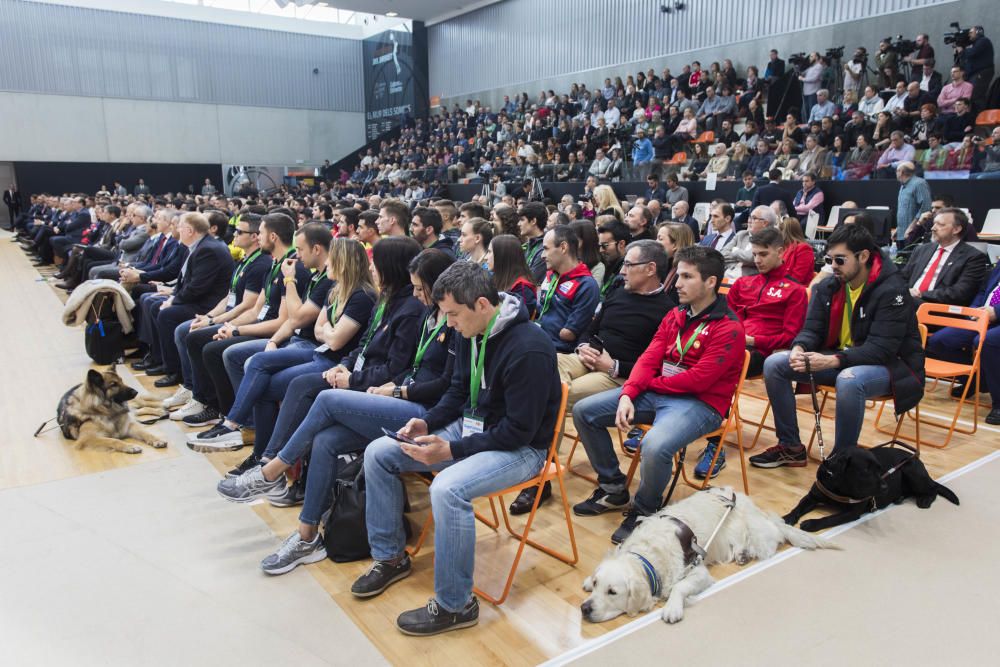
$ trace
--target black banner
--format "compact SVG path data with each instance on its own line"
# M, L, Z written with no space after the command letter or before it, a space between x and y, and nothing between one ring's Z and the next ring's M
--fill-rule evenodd
M422 25L414 22L414 33L403 30L389 30L372 37L363 40L363 55L366 121L366 141L371 141L401 123L405 114L414 117L425 115L428 104L427 89L426 40L420 37L425 31Z

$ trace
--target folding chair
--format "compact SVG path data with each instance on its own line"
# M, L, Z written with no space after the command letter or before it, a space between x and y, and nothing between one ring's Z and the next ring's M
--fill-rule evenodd
M981 371L980 364L983 344L989 324L989 318L984 309L932 303L924 303L918 308L917 315L918 323L924 327L937 326L952 327L976 332L980 339L970 364L960 364L928 358L924 361L926 378L953 380L962 375L968 378L951 421L947 423L932 419L922 419L917 410L915 420L919 430L919 424L947 430L947 434L943 443L921 442L918 429L916 436L916 443L918 450L921 444L941 449L947 447L955 432L968 435L976 434L978 428L979 400L969 400L973 405L973 420L971 428L959 428L958 422L962 409L966 403L970 387L977 387ZM882 411L876 416L876 428L881 432L888 432L879 427L878 420Z
M579 558L564 479L563 468L559 460L557 452L566 406L569 386L562 382L561 400L554 431L546 459L539 474L526 481L488 495L492 516L492 521L476 512L476 518L496 531L500 524L495 501L499 501L505 527L509 534L519 540L519 545L508 574L504 588L499 597L493 596L476 587L472 588L476 594L496 605L502 604L508 596L526 544L567 564L575 565ZM537 512L544 484L553 480L557 481L572 550L572 557L532 540L528 536ZM522 532L517 533L511 525L504 496L519 494L523 489L536 487L535 499ZM424 523L415 545L407 550L412 557L419 551L433 522L432 511Z
M978 235L981 240L988 241L1000 241L1000 209L993 208L989 210L983 224L983 229Z
M745 352L744 360L739 380L727 415L721 427L703 436L704 439L718 437L721 444L726 444L726 438L734 429L737 440L736 444L740 454L741 469L744 489L745 494L750 494L742 434L742 421L739 415L739 402L750 361L750 352ZM675 464L687 486L700 490L706 489L712 477L708 476L700 482L691 481L688 476L678 451L674 458ZM635 455L626 476L626 486L630 485L640 462L641 443ZM717 448L709 469L713 469L721 452L721 448ZM650 431L650 425L640 425L637 427L646 432Z

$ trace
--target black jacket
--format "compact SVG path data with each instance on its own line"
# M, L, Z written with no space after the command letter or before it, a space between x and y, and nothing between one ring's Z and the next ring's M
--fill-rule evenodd
M365 358L362 368L354 370L356 362L364 347L364 339L341 363L351 371L350 389L363 391L372 386L379 386L389 381L411 366L418 340L418 329L423 320L424 307L413 295L412 285L408 285L393 295L386 308L382 319L364 351ZM377 303L372 314L373 322Z
M392 379L395 385L407 384L407 399L429 408L435 404L449 387L454 366L455 354L453 329L444 324L426 350L419 367L415 374L412 367L415 357L411 358L409 367ZM428 335L433 331L439 321L440 315L436 307L426 308L416 334L418 340L426 331ZM432 313L435 317L434 326L428 327L428 318Z
M981 252L962 240L950 253L944 266L940 268L934 288L922 294L920 300L930 302L964 306L968 306L971 302L989 271L989 262L987 257ZM900 271L909 288L917 287L923 274L938 252L939 246L935 241L918 246L912 253L908 262Z
M924 390L924 352L917 325L915 307L902 276L886 255L880 255L875 258L869 280L855 306L855 314L851 321L853 347L836 352L843 368L862 365L881 365L889 368L896 413L900 414L915 407L922 398ZM838 343L840 317L831 318L831 311L839 303L838 315L843 312L845 286L834 275L825 279L814 287L803 328L791 344L809 351L833 350Z
M194 253L188 256L186 268L180 277L174 292L173 301L174 305L190 305L195 307L198 312L209 312L227 293L234 266L231 254L227 246L222 241L206 235L199 243Z
M767 184L759 187L754 195L751 208L761 205L769 205L775 201L780 200L784 202L790 215L795 215L794 199L794 195L773 182Z
M484 432L450 441L452 457L458 459L491 450L513 450L527 445L537 449L548 449L553 436L561 393L555 348L548 336L528 319L527 312L520 300L510 294L501 294L500 315L487 342L483 381L486 387L480 390L476 413L484 422ZM455 364L450 387L441 399L424 417L431 433L461 418L469 406L470 362L470 340L456 335Z

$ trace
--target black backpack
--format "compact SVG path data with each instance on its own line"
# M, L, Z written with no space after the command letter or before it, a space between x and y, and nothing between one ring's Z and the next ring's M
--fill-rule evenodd
M109 365L121 361L124 353L124 335L122 327L114 308L114 294L110 292L103 292L95 295L86 319L85 332L85 347L87 355L96 363L102 365Z

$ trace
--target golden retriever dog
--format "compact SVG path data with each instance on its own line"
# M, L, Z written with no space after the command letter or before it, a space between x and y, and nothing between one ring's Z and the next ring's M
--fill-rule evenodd
M775 514L763 512L746 496L726 487L701 491L640 521L632 534L600 563L592 576L586 578L582 588L591 595L580 605L583 619L593 622L603 622L624 614L631 616L650 610L659 600L666 600L662 614L663 621L674 623L682 619L686 600L709 588L715 582L706 566L710 564L736 562L742 565L752 560L770 558L785 542L804 549L839 548L825 540L790 526ZM707 543L718 526L718 531L705 553L699 546Z
M139 446L124 441L127 437L156 448L167 447L166 441L147 430L134 421L129 410L128 401L136 397L138 392L125 384L113 367L106 371L89 370L85 382L72 388L62 397L57 408L57 421L65 437L76 442L77 448L92 447L105 447L125 453L136 454L143 452Z

